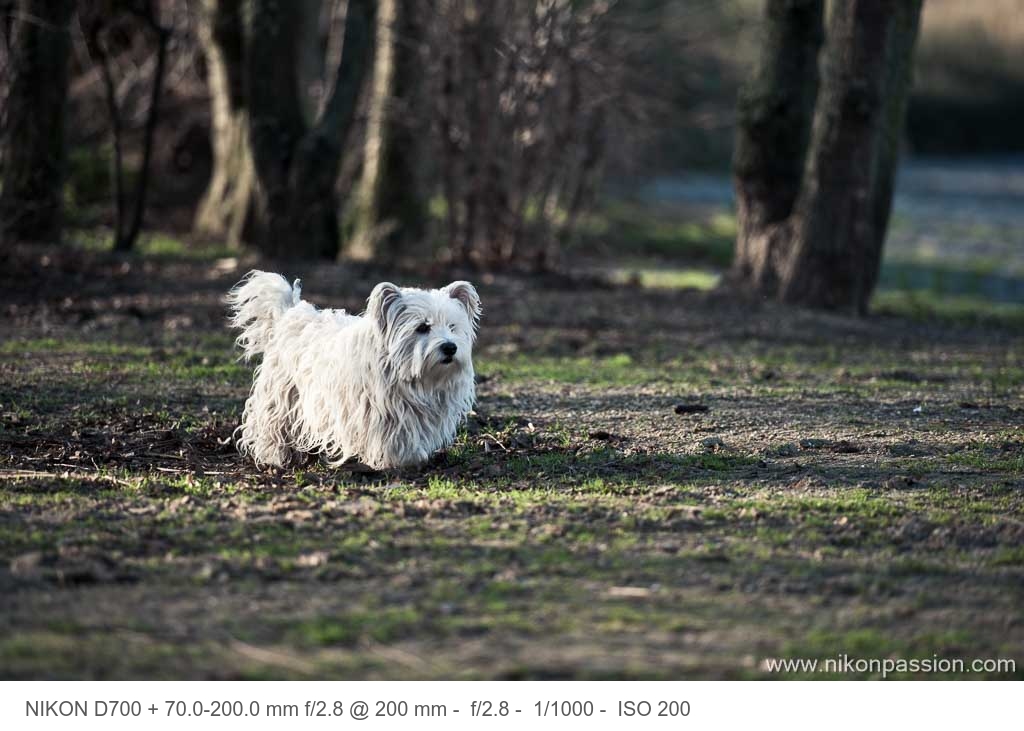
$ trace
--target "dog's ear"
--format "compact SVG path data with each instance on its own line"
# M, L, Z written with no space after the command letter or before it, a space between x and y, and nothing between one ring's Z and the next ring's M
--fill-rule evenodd
M385 332L395 320L401 308L401 291L397 286L389 282L382 282L375 287L370 296L367 303L367 314L376 325L381 332Z
M448 285L443 289L450 297L459 301L466 310L474 326L478 323L482 310L480 299L475 287L470 283L466 281L455 281Z

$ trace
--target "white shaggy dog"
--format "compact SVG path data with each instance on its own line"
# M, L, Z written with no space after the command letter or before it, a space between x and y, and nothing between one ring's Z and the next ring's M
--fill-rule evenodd
M438 290L402 289L390 283L377 284L369 298L364 316L350 315L343 310L319 309L301 299L298 279L293 286L278 274L253 270L228 294L232 326L243 330L237 341L246 360L262 355L237 433L239 450L260 465L285 466L296 453L320 453L335 465L353 457L378 470L424 463L435 451L452 444L458 426L474 405L475 389L472 350L482 306L473 284L460 280Z

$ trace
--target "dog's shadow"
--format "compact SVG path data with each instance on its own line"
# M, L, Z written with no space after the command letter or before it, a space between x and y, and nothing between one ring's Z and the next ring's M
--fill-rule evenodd
M415 482L457 466L458 460L452 459L446 451L436 452L425 464L414 467L397 468L381 470L369 466L355 458L351 458L340 464L332 463L317 455L307 455L294 459L293 464L287 467L268 468L268 472L279 478L297 477L301 474L303 481L313 479L324 484L332 482L353 482L370 484L402 480Z

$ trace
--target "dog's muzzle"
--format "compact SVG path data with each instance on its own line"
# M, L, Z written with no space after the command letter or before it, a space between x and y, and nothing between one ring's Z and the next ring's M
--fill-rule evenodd
M441 362L445 364L449 364L453 362L454 356L458 350L457 345L453 342L449 341L442 344L439 349L444 357Z

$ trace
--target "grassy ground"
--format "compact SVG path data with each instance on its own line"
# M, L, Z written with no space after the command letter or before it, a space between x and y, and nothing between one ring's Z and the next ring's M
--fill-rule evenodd
M244 270L237 261L97 260L80 276L81 263L57 256L5 268L0 381L0 671L6 678L263 677L434 678L759 677L766 657L1009 657L1024 663L1024 335L1003 323L967 329L880 316L866 321L735 303L719 295L563 280L477 279L487 312L478 353L479 407L455 446L424 469L391 474L321 467L259 473L236 455L230 442L251 375L234 357L220 297ZM358 309L375 280L422 281L424 274L325 269L298 273L315 302ZM708 410L677 414L679 404Z

